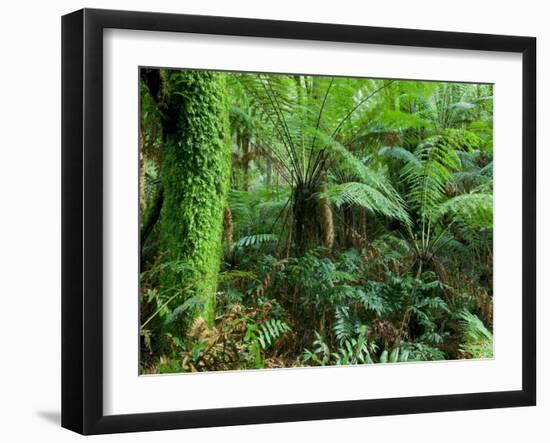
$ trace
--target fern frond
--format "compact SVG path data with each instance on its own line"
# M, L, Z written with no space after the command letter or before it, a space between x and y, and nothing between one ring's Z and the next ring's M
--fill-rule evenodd
M420 161L413 153L406 149L401 147L395 146L397 147L383 146L379 151L379 155L385 157L392 158L401 161L405 163L411 163L418 167L421 165Z
M451 216L453 220L466 225L473 229L491 229L493 225L493 198L492 194L483 192L470 192L470 193L457 196L448 200L438 208L438 216L441 217L447 214Z
M261 324L258 331L258 339L261 345L262 349L266 350L270 347L283 335L291 330L287 323L281 320L275 319L270 319Z
M405 223L409 224L409 218L407 213L403 207L385 195L377 189L365 183L353 182L331 185L325 194L334 205L339 206L346 205L362 207L392 219L397 219Z
M402 168L401 175L409 187L408 199L412 207L418 211L423 220L433 220L437 206L444 200L446 192L446 184L452 179L452 172L459 170L461 163L452 143L449 143L447 138L440 136L436 136L428 139L419 145L415 152L416 161L410 161Z
M256 234L242 237L234 243L234 248L241 248L259 245L264 243L277 241L278 237L273 234Z
M459 315L460 323L463 329L464 341L460 348L461 351L465 358L493 358L493 335L478 317L466 310L463 310Z

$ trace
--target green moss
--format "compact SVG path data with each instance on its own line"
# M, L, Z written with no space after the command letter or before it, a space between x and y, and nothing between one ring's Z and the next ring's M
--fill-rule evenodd
M218 73L193 71L164 71L163 75L164 93L167 98L167 109L165 113L165 155L163 164L162 181L164 192L164 203L161 215L161 246L167 260L190 266L196 271L191 281L183 281L182 273L168 268L163 274L161 283L164 288L190 286L193 293L202 299L202 306L195 315L200 315L211 325L214 319L216 289L221 252L221 240L223 225L223 214L229 182L231 160L230 153L227 101L224 77Z

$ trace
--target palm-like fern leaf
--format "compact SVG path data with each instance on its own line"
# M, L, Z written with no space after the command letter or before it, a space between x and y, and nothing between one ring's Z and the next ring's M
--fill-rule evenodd
M335 184L330 186L325 195L338 207L345 205L357 206L362 207L389 218L401 220L405 223L409 223L408 215L401 205L385 195L379 190L368 184L357 182L346 182L348 183Z
M273 242L277 241L278 237L272 234L256 234L242 237L234 243L234 248L240 248L254 246L269 242Z
M451 138L443 136L434 136L421 143L415 151L415 160L407 162L400 174L409 187L408 200L412 207L417 210L423 221L433 219L438 206L444 199L446 191L446 184L452 179L452 172L460 169L461 162L455 150L456 145Z
M460 195L448 200L438 208L438 215L441 216L448 214L455 220L466 224L470 227L476 229L491 229L493 225L493 197L491 193L479 192L471 192L466 194Z

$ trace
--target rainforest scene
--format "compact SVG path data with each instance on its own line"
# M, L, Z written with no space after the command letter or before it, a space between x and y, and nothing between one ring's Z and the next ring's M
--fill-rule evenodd
M476 359L493 358L493 85L487 84L166 69L140 68L139 79L140 335L140 374L149 374Z

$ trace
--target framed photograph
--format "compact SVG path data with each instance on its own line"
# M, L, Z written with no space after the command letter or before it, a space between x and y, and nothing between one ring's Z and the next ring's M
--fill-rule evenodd
M93 434L536 405L536 321L535 38L217 17L84 9L62 17L62 426L83 434Z

